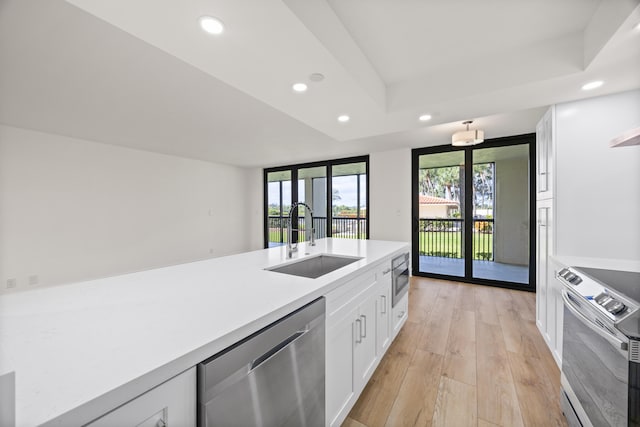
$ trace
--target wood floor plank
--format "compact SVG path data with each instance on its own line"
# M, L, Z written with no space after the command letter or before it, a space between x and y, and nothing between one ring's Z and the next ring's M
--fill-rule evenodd
M396 398L397 391L390 391L377 385L373 378L365 388L362 394L356 404L348 416L368 427L379 427L384 426Z
M439 382L440 382L443 357L440 355L420 350L416 350L403 381L402 385L386 422L388 427L421 426L430 422L433 416Z
M357 421L349 417L347 417L345 421L342 425L342 427L370 427Z
M438 292L436 288L418 287L411 287L409 291L409 314L408 320L415 322L423 322L435 304Z
M479 418L478 421L478 427L501 427L500 425L492 423L483 419ZM504 427L509 427L505 425Z
M518 427L523 425L520 407L510 367L501 327L496 325L492 325L477 321L476 325L477 339L477 369L478 417L497 425Z
M535 300L535 294L528 292L521 291L511 290L510 295L513 300L513 303L521 318L527 320L534 321L534 323L536 319Z
M440 289L434 307L427 316L422 333L419 339L418 348L422 350L442 355L445 355L452 315L451 307L455 301L455 294L457 287L453 287Z
M509 363L513 377L519 401L525 403L521 405L521 412L523 420L525 426L567 426L566 421L562 414L559 404L559 388L555 390L554 385L549 383L546 375L540 375L540 360L514 353L508 352Z
M520 317L517 311L510 309L498 315L503 333L507 350L514 353L537 358L541 358L537 346L535 334L540 334L534 321L525 320Z
M432 423L433 427L440 426L446 427L453 426L464 427L466 426L473 427L477 426L477 396L475 387L443 376L440 382Z
M476 305L475 297L475 293L474 288L478 285L469 284L463 283L465 284L459 284L458 291L456 298L455 308L461 310L475 311Z
M453 311L452 320L452 324L446 346L446 351L443 369L443 375L452 379L460 381L473 386L476 386L476 340L475 311L470 311L457 309Z
M500 325L498 317L498 313L495 302L495 296L496 290L487 286L477 286L474 290L476 306L475 308L476 314L476 319L487 324Z
M416 322L406 321L392 345L395 352L403 352L407 354L411 357L417 346L419 341L419 339L423 332L424 324L420 322Z

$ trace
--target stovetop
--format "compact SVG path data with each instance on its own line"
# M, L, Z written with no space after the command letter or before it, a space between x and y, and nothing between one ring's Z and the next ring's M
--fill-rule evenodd
M609 330L613 327L628 337L640 340L640 273L635 272L599 269L587 267L568 267L559 271L556 276L565 286L575 294L581 295L594 310L604 317L605 321L600 323L607 325Z
M600 269L585 267L575 267L575 269L585 273L593 279L597 280L599 282L604 286L613 290L640 304L640 272L634 272Z

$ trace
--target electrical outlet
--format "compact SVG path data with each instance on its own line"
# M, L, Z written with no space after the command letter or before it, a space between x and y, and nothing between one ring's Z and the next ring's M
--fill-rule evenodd
M28 278L28 282L30 286L33 286L38 285L39 281L39 279L38 275L30 275Z
M9 278L11 279L7 279L6 286L6 288L11 289L9 288L14 288L17 286L17 282L15 278Z

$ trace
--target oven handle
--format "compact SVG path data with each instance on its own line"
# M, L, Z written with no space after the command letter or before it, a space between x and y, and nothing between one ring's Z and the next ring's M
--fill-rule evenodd
M562 297L565 305L582 323L601 337L606 340L628 360L629 355L628 352L628 343L625 342L612 335L596 325L589 319L577 310L573 305L567 295L568 291L562 289Z

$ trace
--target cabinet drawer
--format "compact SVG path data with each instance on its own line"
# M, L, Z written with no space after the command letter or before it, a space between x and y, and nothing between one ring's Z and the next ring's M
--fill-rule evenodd
M393 334L395 335L399 330L406 320L408 316L408 294L405 294L400 301L399 300L394 308L393 306L392 312Z
M365 271L361 276L350 281L329 293L325 296L326 302L326 320L327 328L339 321L360 304L364 296L363 294L370 291L372 286L376 285L376 275L374 270Z
M196 423L196 368L194 367L188 370L105 415L88 425L92 427L134 426L139 427L156 427L161 426L174 427L195 427Z

